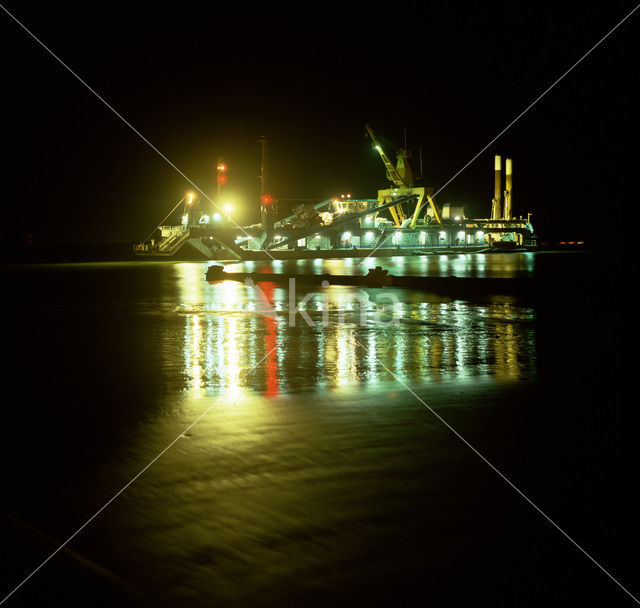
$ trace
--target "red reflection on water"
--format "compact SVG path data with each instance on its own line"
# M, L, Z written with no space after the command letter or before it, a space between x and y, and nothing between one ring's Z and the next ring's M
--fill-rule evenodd
M266 316L265 321L267 328L267 332L265 344L268 355L266 365L267 374L265 396L270 397L274 397L278 395L279 389L279 383L277 373L278 368L275 348L276 346L276 320L270 316ZM273 306L273 294L275 286L274 282L260 282L259 286L271 306Z

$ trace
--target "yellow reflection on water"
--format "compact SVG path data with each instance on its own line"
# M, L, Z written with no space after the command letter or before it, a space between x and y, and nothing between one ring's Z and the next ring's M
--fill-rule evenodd
M187 371L187 388L191 390L195 396L200 396L204 388L203 359L206 358L207 349L203 349L203 342L202 319L197 315L189 315L185 317L186 323L184 357L185 355L185 367Z
M387 295L395 292L399 302L393 307L399 318L394 325L380 325L375 290L364 293L357 289L334 286L325 289L318 286L304 308L315 325L311 328L302 316L295 316L295 327L290 325L288 287L262 282L250 287L234 280L208 284L202 279L207 266L200 264L179 264L177 268L179 306L176 313L185 315L183 346L186 388L200 395L205 391L236 397L250 389L273 397L282 392L376 384L394 380L387 370L407 382L437 382L489 376L512 379L527 377L534 373L535 341L533 311L508 298L494 298L492 302L480 304L403 290L385 291ZM298 304L308 291L301 287L295 295ZM329 313L325 316L321 309L326 301Z
M184 303L196 303L202 301L203 289L206 284L203 280L204 272L202 264L186 263L180 263L175 265L175 269L178 279L177 283L179 291L180 301Z
M231 397L237 395L241 392L240 379L240 373L241 369L240 360L240 354L238 343L238 319L234 316L229 316L224 319L224 339L220 349L224 354L224 376L226 391Z
M342 325L337 328L335 337L335 341L337 353L335 381L335 386L340 387L345 386L352 381L356 376L355 364L359 354L355 352L356 345L353 339L353 333L349 327Z

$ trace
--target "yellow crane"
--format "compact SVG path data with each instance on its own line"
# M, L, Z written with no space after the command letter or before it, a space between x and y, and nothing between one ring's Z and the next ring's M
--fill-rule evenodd
M378 191L378 200L380 205L390 202L397 196L405 196L411 194L419 195L410 225L411 229L415 227L425 195L432 208L436 221L441 224L441 218L438 210L433 200L423 187L414 186L414 176L407 158L411 157L403 148L397 153L397 163L395 167L377 140L371 127L367 124L366 130L381 158L386 169L387 179L393 183L395 187ZM407 217L400 204L389 208L393 220L396 227L401 227Z

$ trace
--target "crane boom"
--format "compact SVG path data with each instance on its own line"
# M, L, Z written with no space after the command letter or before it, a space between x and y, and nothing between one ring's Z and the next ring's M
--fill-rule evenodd
M389 180L399 187L404 187L408 186L396 168L386 154L376 139L374 134L370 126L366 123L366 128L369 135L385 166L387 172L387 176Z

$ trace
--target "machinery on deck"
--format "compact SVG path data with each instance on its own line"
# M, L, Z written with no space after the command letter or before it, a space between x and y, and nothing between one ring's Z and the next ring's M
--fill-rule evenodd
M387 179L393 183L395 188L378 190L378 199L381 205L391 201L396 197L414 194L419 195L408 226L412 229L416 227L425 196L430 204L435 220L438 224L442 223L439 211L432 198L434 189L414 185L414 175L409 162L412 155L406 149L406 145L397 152L397 163L395 167L377 140L371 127L367 123L366 130L381 158L386 169ZM407 219L407 215L401 205L390 208L390 212L396 227L404 227Z

